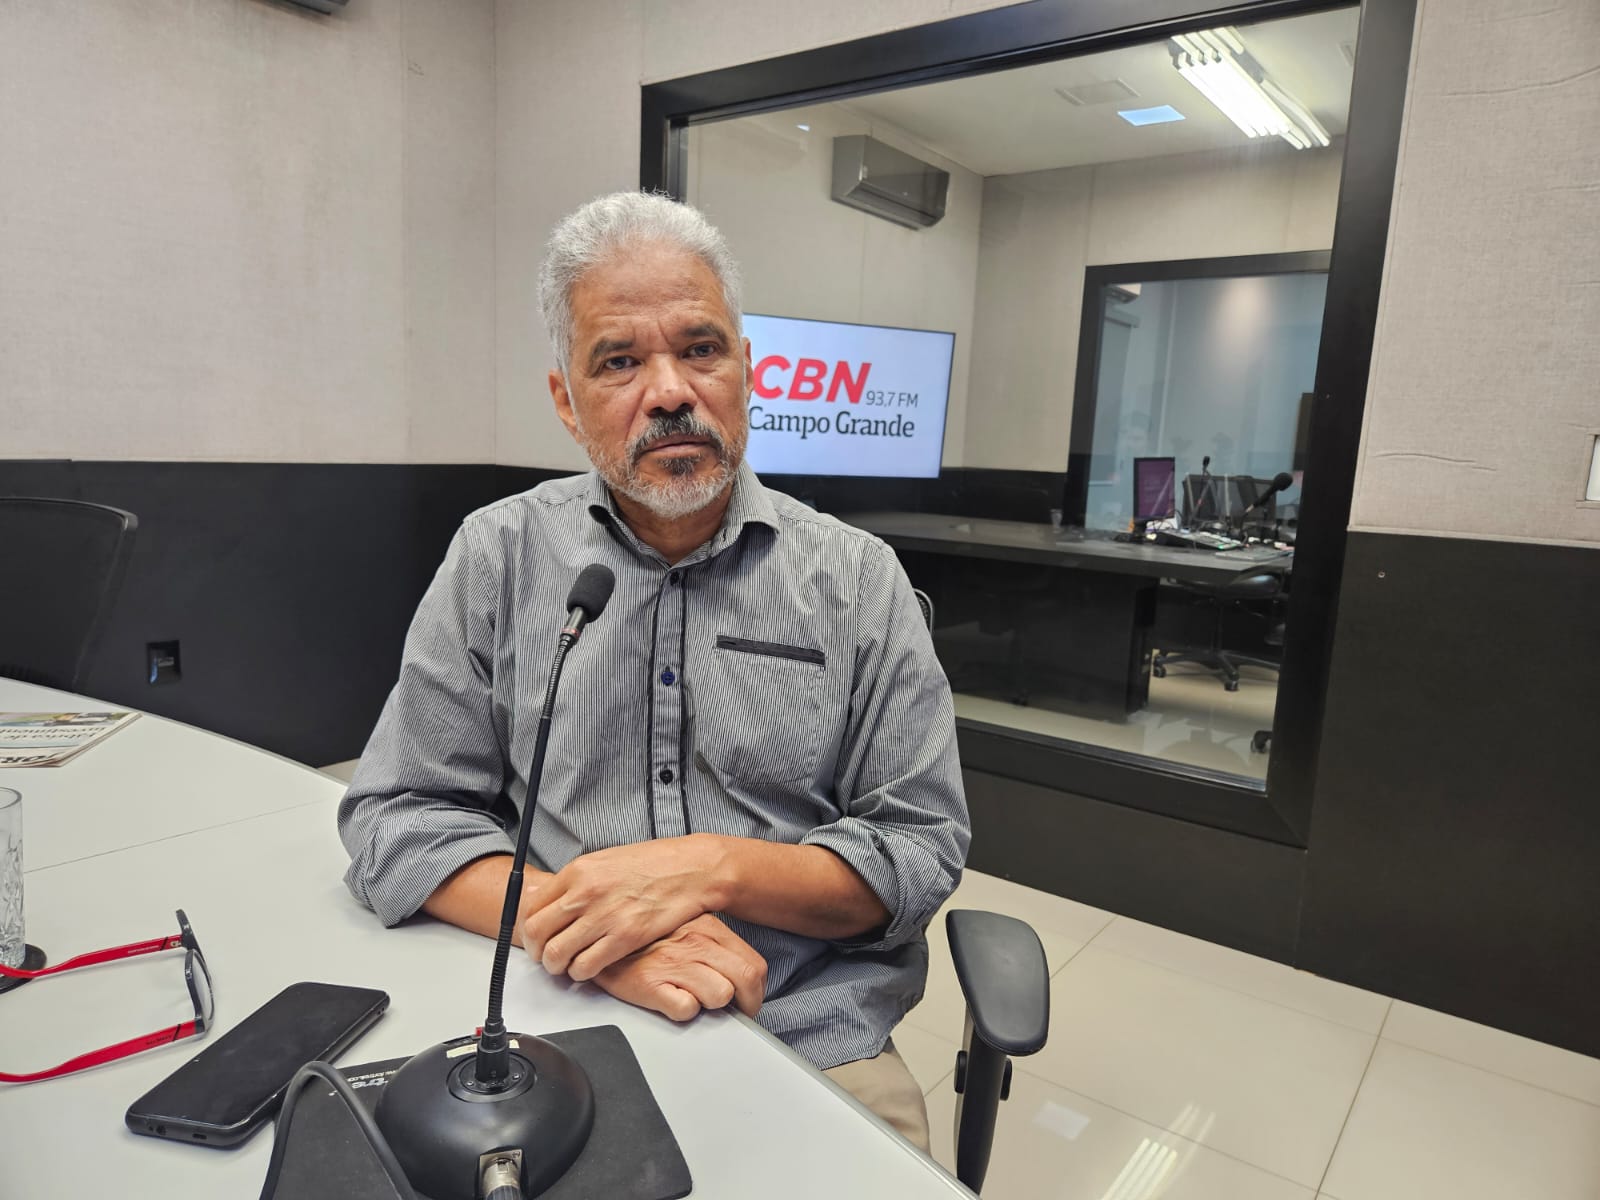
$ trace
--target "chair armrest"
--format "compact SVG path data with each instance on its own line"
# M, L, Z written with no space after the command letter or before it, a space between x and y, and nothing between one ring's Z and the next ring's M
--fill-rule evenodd
M1049 975L1042 943L1027 923L1001 914L972 910L950 910L946 916L946 929L957 976L969 1010L975 1035L1004 1055L1026 1056L1038 1052L1047 1040L1049 1015Z

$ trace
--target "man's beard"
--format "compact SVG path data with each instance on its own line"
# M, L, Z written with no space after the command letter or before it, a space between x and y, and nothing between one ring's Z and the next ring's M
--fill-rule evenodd
M636 502L657 516L670 521L696 513L711 505L731 485L743 455L745 437L739 436L731 443L687 408L673 414L653 418L645 430L627 446L624 456L611 455L589 438L580 421L578 431L583 447L608 487L614 492ZM668 438L687 436L705 438L707 443L700 452L714 454L717 463L712 471L699 473L700 455L668 458L661 464L670 478L661 482L650 482L641 477L638 470L640 460L650 447Z

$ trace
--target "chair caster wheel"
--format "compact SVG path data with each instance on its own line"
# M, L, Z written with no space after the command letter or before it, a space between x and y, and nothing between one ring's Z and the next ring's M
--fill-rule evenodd
M1157 678L1165 678L1167 673L1166 668L1163 664L1159 663L1152 664L1152 674Z
M1237 692L1239 689L1239 680L1235 679L1229 679L1224 681L1225 690L1229 692Z
M1253 735L1251 745L1252 751L1259 753L1263 753L1267 752L1271 738L1271 731L1258 731Z

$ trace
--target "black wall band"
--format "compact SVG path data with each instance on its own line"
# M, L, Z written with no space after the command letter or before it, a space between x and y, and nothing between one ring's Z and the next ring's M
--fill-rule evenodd
M196 725L313 765L358 757L397 675L404 635L460 521L475 508L568 472L487 465L112 462L0 460L0 494L53 496L102 502L127 509L141 518L133 559L86 692ZM866 480L772 477L771 484L830 509L907 507L1044 521L1060 489L1060 476L1030 472L950 471L936 480ZM181 680L151 687L146 680L145 646L175 640L181 642ZM26 579L26 567L14 563L14 581Z

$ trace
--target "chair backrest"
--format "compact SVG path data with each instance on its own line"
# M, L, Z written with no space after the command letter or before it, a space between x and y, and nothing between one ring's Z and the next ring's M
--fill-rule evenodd
M0 675L72 691L81 690L122 582L138 522L133 514L109 506L69 500L23 497L0 497L0 556L7 568L0 576Z
M913 593L916 598L926 626L931 632L934 626L934 607L930 596L923 590L914 588Z
M1221 585L1218 590L1224 600L1246 600L1276 596L1284 590L1285 568L1259 564L1244 569Z

